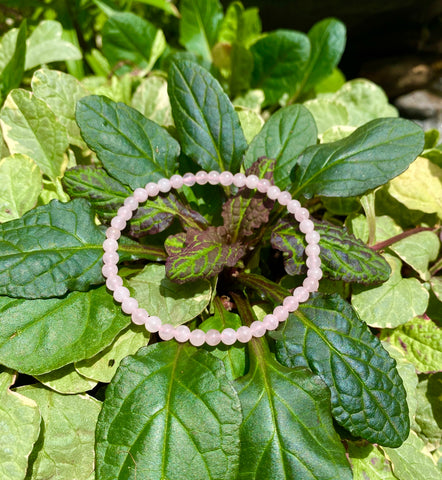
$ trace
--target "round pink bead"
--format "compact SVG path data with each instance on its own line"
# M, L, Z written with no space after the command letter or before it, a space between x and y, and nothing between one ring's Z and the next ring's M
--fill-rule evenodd
M110 276L106 281L106 286L109 290L113 291L122 286L123 284L122 278L120 276L116 275L112 276Z
M109 251L104 253L102 259L104 264L117 264L119 259L119 255L114 251Z
M206 340L206 336L205 332L199 329L194 329L190 334L189 341L192 345L196 346L200 346L204 344Z
M314 279L310 277L308 277L304 279L303 283L303 287L309 292L314 292L318 290L319 284L318 280Z
M287 209L290 213L294 214L300 207L301 209L301 205L299 201L295 199L293 199L289 201L287 205Z
M135 194L136 190L144 192L146 195L146 200L147 198L147 194L144 189L138 188L134 191L133 196L131 196L127 197L124 201L124 206L128 208L132 211L137 209L139 204L139 200L135 198Z
M121 231L118 229L114 227L108 227L106 231L106 236L107 238L111 238L117 240L119 239L121 235Z
M183 175L183 184L190 187L194 185L196 181L195 175L191 173L187 173Z
M221 334L218 330L214 329L211 329L206 332L206 343L211 346L215 346L219 344L221 341Z
M133 194L133 197L138 203L142 203L146 201L148 197L148 194L145 188L136 188Z
M113 296L116 301L121 303L124 299L129 297L130 295L129 289L123 286L118 286L114 291Z
M126 297L128 298L124 298L121 307L123 312L130 315L135 312L138 308L138 301L135 299L131 297Z
M169 192L171 189L171 184L169 179L165 178L161 178L157 183L160 192L165 193Z
M314 226L313 222L309 219L305 219L307 220L302 220L299 225L299 228L301 232L305 234L308 233L312 232L314 230Z
M175 329L172 325L168 324L164 324L160 326L158 333L161 339L166 340L170 340L174 337L175 333Z
M306 260L306 264L308 268L319 268L321 265L321 261L319 257L315 256L308 256Z
M146 310L142 308L137 308L132 314L132 322L137 325L144 325L149 316Z
M292 296L296 299L299 303L307 301L309 297L309 292L303 287L297 287L293 292Z
M104 264L102 268L102 273L105 278L106 278L117 275L118 271L118 268L116 264L112 264L108 263L110 264Z
M308 277L319 281L322 278L323 274L321 268L312 268L307 270L307 275Z
M320 236L318 232L317 231L313 231L306 234L305 237L306 242L310 244L318 244L320 240Z
M228 171L223 171L225 172L220 173L219 177L219 181L221 185L225 186L229 186L232 185L233 181L233 175L232 173Z
M111 226L120 230L123 230L126 226L126 221L121 217L117 215L118 216L113 217L111 221Z
M208 173L205 171L200 171L195 174L196 183L200 185L204 185L207 184L208 180Z
M129 207L125 206L123 206L119 208L117 213L119 217L120 217L126 221L130 219L132 216L132 211Z
M161 325L161 320L159 317L155 316L149 316L149 317L145 322L145 329L151 333L155 333L158 332L162 324Z
M245 185L250 189L256 189L260 180L258 176L251 174L246 177L246 181Z
M266 193L268 189L271 185L270 181L267 179L260 179L257 185L257 190L261 193Z
M299 303L293 296L292 296L287 296L283 301L283 305L289 312L293 312L298 309Z
M210 171L208 174L208 181L211 185L215 185L219 184L219 172L215 171Z
M250 326L250 330L254 338L255 337L262 337L266 332L266 328L262 321L254 321Z
M153 197L157 196L159 192L159 188L157 183L153 182L149 182L145 187L145 189L149 197Z
M292 198L290 193L287 191L283 191L278 195L277 200L280 204L285 206L288 205L289 201L291 201Z
M170 178L170 183L172 188L177 189L181 188L182 187L184 183L183 178L181 175L175 174Z
M274 185L270 187L269 188L267 191L267 195L269 199L275 200L277 199L281 192L279 188L279 187L276 186Z
M269 314L265 316L262 322L267 330L274 330L278 327L279 323L279 322L278 318L274 315L273 314Z
M306 209L302 207L295 211L294 215L297 221L300 222L309 218L309 211Z
M177 341L182 343L188 341L191 333L189 328L185 325L180 325L175 328L175 338Z
M236 187L240 188L245 186L246 184L246 176L242 173L236 173L233 178L233 183Z
M287 308L281 305L279 306L277 306L273 311L273 315L277 318L279 322L283 322L284 321L288 318L289 312Z
M224 344L229 345L231 345L235 343L237 339L236 331L234 329L230 328L225 328L221 333L221 340Z
M305 252L307 256L319 256L320 252L320 248L319 245L315 244L308 244L306 248L305 247Z
M118 242L114 239L106 239L103 243L103 249L105 252L109 252L114 251L115 253L118 248Z
M237 334L237 340L242 343L246 343L250 341L252 337L252 333L249 327L247 326L242 326L237 329L236 336Z

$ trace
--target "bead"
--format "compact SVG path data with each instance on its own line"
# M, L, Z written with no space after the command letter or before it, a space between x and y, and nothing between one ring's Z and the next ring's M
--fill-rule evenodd
M192 345L196 346L200 346L204 344L206 339L206 335L205 332L199 329L195 329L190 333L190 337L189 340Z
M262 321L263 324L267 330L274 330L278 327L279 323L279 322L278 318L275 315L271 314L267 314Z
M135 299L131 297L126 297L128 298L124 298L121 306L122 310L124 313L132 315L138 308L138 301Z
M102 259L104 264L117 264L119 259L119 255L114 251L109 251L104 253Z
M160 327L161 327L161 321L159 317L155 316L149 316L149 317L145 322L145 329L151 333L155 333L158 332Z
M110 276L108 277L106 281L106 286L109 290L113 291L122 286L123 284L122 278L119 276L115 274L116 275Z
M170 340L175 337L174 336L175 332L175 329L172 325L168 324L162 324L159 329L158 333L161 339L166 340Z
M289 201L291 201L292 198L290 193L287 191L281 191L277 198L277 200L280 204L284 206L288 205Z
M301 222L309 218L309 214L308 210L302 207L298 209L297 209L294 214L295 218L298 222Z
M237 334L237 340L242 343L246 343L250 341L252 337L252 333L249 327L247 326L242 326L237 329L236 336Z
M321 259L317 256L309 256L306 261L306 264L308 268L319 268L321 265Z
M117 240L119 239L121 235L121 231L118 229L114 227L108 227L106 231L106 237L109 238Z
M181 188L183 185L184 184L183 177L180 175L174 174L170 179L170 183L172 188L177 189Z
M269 180L264 178L265 179L260 179L257 185L257 190L261 193L266 193L268 189L271 185Z
M308 233L312 232L314 230L314 226L313 222L309 219L305 219L300 222L299 227L300 231L305 234Z
M246 176L242 173L236 173L233 178L233 183L236 187L241 188L245 186L246 184Z
M111 226L120 230L120 231L124 229L126 226L126 221L121 217L117 215L118 216L113 217L111 221Z
M218 330L214 329L211 329L207 331L206 336L206 343L211 346L215 346L219 344L221 341L221 334Z
M308 277L319 281L322 278L323 274L321 268L317 267L319 268L312 268L307 270L307 275Z
M215 185L219 184L219 172L215 171L212 171L208 173L208 181L211 185Z
M300 207L301 209L301 205L299 201L295 199L293 199L289 201L287 205L287 209L289 212L290 213L294 214Z
M171 189L171 184L169 179L165 178L161 178L157 183L158 187L160 192L165 193L169 192Z
M195 177L195 175L191 173L187 173L183 175L183 184L190 187L194 185L196 180Z
M118 248L118 242L114 239L106 239L103 243L103 250L106 252L112 252L113 250L115 253Z
M318 290L319 284L318 280L311 278L312 277L308 277L303 280L303 287L309 292L314 292Z
M133 194L133 197L137 202L142 203L146 201L148 197L148 194L145 188L136 188Z
M277 318L279 322L283 322L284 321L288 318L289 312L287 308L283 306L277 306L273 311L273 315Z
M108 263L109 264L104 264L102 268L102 275L106 278L117 275L118 271L118 268L116 264Z
M226 328L221 332L221 340L224 344L229 345L231 345L235 343L237 339L236 332L234 329L230 328Z
M116 301L121 303L124 299L130 296L130 292L129 291L126 287L122 286L120 286L114 290L113 296Z
M232 173L228 171L223 171L225 172L220 173L219 177L219 181L221 185L225 186L229 186L232 185L233 181L233 175Z
M303 287L297 287L293 292L292 296L300 303L307 301L309 297L309 292Z
M308 244L306 248L305 247L305 252L307 256L319 256L320 252L320 248L319 245L315 244Z
M190 336L191 333L189 328L185 325L180 325L175 328L175 339L179 342L185 342L189 340Z
M255 189L257 186L260 180L258 176L251 174L246 177L246 180L245 185L250 189Z
M150 317L149 316L146 310L142 308L137 308L132 314L132 322L137 325L145 325L146 320Z
M159 192L159 188L157 183L153 182L148 182L150 183L146 184L145 189L149 197L153 197L157 196Z
M316 231L312 231L314 232L310 232L305 235L305 239L308 244L318 244L320 240L320 236L318 232Z
M250 326L250 330L254 338L255 337L261 337L265 334L266 330L266 328L263 323L264 322L258 321L254 321Z
M272 200L276 200L280 194L281 193L280 188L274 185L270 187L269 188L267 191L267 196Z
M289 312L293 312L298 309L299 303L293 296L292 296L287 296L283 301L283 305Z
M123 206L119 208L117 213L119 217L120 217L126 221L130 219L132 216L132 211L129 207L125 206Z
M138 188L134 191L133 196L131 196L127 197L124 201L124 206L128 208L132 211L137 209L139 204L139 201L137 197L135 196L139 197L139 194L136 195L137 191L144 192L146 195L146 197L143 201L147 199L147 194L144 189Z
M208 180L208 173L204 171L200 171L195 174L196 183L200 185L204 185L207 184Z

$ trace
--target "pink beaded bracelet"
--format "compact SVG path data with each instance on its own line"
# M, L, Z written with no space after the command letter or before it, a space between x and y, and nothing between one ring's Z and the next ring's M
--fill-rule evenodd
M221 173L214 171L209 172L201 171L195 174L174 175L169 179L163 178L156 182L150 182L143 188L137 188L124 202L111 222L111 226L106 230L106 239L103 244L104 251L102 272L108 289L112 291L114 299L119 302L124 313L131 315L133 323L144 326L151 333L157 332L162 340L170 340L174 338L179 342L189 341L193 346L200 346L206 343L212 347L220 343L231 345L238 341L244 343L250 341L252 337L262 337L267 330L275 330L281 322L287 320L289 313L297 309L300 303L307 301L310 294L318 289L318 283L322 276L319 242L320 237L309 217L308 209L302 208L298 200L292 199L290 192L280 190L277 186L271 185L268 179L260 179L255 175L233 174L227 170ZM256 189L286 207L298 222L301 232L305 234L307 245L305 250L307 257L306 263L308 270L302 286L294 289L293 293L285 298L280 306L276 307L271 314L267 314L262 321L254 321L250 326L242 326L237 329L227 328L222 331L212 329L207 332L197 329L191 331L185 324L175 327L170 324L163 324L158 316L151 316L144 308L140 308L136 299L132 298L128 289L124 287L122 279L118 274L118 238L140 203L145 202L148 197L156 197L160 192L166 193L173 189L178 189L185 185L191 187L196 183L202 185L207 184L228 186L232 184L239 188Z

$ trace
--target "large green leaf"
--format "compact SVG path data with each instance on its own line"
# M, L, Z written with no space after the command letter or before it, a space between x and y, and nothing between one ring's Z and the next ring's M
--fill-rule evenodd
M44 434L39 440L31 456L28 469L27 478L38 479L56 478L60 480L90 480L94 470L94 438L95 426L101 405L99 401L87 395L61 395L39 385L30 385L17 389L17 392L35 401L40 409L44 426Z
M190 52L200 55L207 60L211 60L211 50L216 41L219 29L223 16L222 6L218 0L181 0L180 5L181 18L180 25L180 36L179 34L180 43Z
M330 411L328 390L321 380L305 368L289 369L275 362L263 339L254 339L252 343L252 349L249 373L245 376L235 381L243 412L244 420L241 426L241 447L240 466L238 479L245 480L303 479L320 480L345 480L353 478L340 440L333 427Z
M242 419L238 397L227 378L221 361L203 350L172 342L163 342L141 349L136 355L128 357L122 362L106 393L106 397L97 427L97 476L100 480L141 479L198 480L203 479L236 480L239 450L239 429Z
M287 187L290 183L289 173L295 164L298 157L305 148L316 143L317 135L317 131L313 117L306 108L300 105L293 105L281 109L271 116L257 136L254 139L247 150L244 160L244 165L247 169L257 160L263 156L276 161L274 176L274 180L277 185L283 189Z
M353 475L355 480L397 480L392 471L391 463L380 447L371 445L364 442L357 442L346 441L350 462L352 466Z
M180 150L179 144L165 130L155 123L147 119L138 111L122 103L116 103L107 97L99 96L90 96L82 99L78 102L76 116L83 137L91 149L95 151L109 174L121 182L128 185L133 189L144 186L150 181L156 181L165 176L170 177L175 171Z
M146 20L130 12L113 13L104 25L102 31L103 52L112 67L120 62L127 64L132 68L137 67L150 70L166 48L166 41L162 31Z
M314 195L335 196L353 196L362 194L369 190L385 183L405 170L422 150L424 142L424 135L422 129L413 122L403 119L382 118L374 120L359 128L348 137L333 143L308 147L301 156L292 172L295 194L302 194L308 198Z
M114 302L112 296L104 286L87 292L72 292L63 298L39 299L35 300L15 299L8 297L0 297L0 309L2 316L0 327L0 362L5 365L20 372L37 375L49 372L76 361L92 357L109 345L120 331L130 323L130 317L123 314L120 309Z
M216 79L212 77L206 69L192 62L185 60L178 60L171 64L169 75L169 93L174 120L181 143L184 152L204 168L208 170L228 170L234 173L239 170L242 157L247 145L238 117L229 99Z
M330 141L323 140L323 136L327 139L331 132L336 132L338 128L348 125L348 112L344 104L332 99L319 97L305 102L304 105L310 112L313 116L321 139L321 143L329 143ZM342 137L336 139L341 139Z
M93 389L97 384L98 382L86 378L77 372L73 364L69 364L56 370L40 375L35 375L35 378L42 384L59 393L66 394L70 394L83 393Z
M252 88L259 88L265 91L265 105L277 104L285 94L290 97L297 91L304 77L309 60L310 52L310 41L306 35L292 30L278 30L265 36L256 42L251 48L254 58L254 69L252 73Z
M18 393L10 391L9 388L14 379L14 375L7 371L1 371L0 376L0 472L2 480L24 480L28 466L28 460L35 443L39 435L41 419L39 410L36 403L32 400Z
M65 166L63 155L68 146L68 140L65 128L57 122L56 116L50 109L47 104L28 91L21 89L16 89L9 94L0 113L0 123L5 141L11 154L18 153L27 155L35 161L43 173L53 180L62 175Z
M291 315L280 331L271 334L277 341L277 357L286 365L291 367L304 366L309 367L325 381L331 392L332 414L338 423L343 426L354 435L363 437L373 443L394 447L401 445L407 438L410 426L405 388L396 368L396 363L383 348L380 342L359 319L349 304L336 294L327 298L317 295L299 309L297 313Z

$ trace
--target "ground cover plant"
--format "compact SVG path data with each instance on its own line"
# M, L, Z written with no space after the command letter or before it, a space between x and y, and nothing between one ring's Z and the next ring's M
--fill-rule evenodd
M441 468L441 288L442 150L437 131L424 132L411 121L400 118L380 87L364 79L346 80L337 67L345 45L345 26L335 18L321 20L306 34L288 29L262 33L258 10L233 2L224 12L217 0L110 2L46 2L44 9L27 0L17 9L5 2L5 14L28 17L3 34L0 46L1 139L0 186L0 473L4 479L330 479L438 479ZM132 191L164 176L202 169L253 173L288 191L310 210L319 233L324 275L317 293L276 330L245 345L199 348L164 340L131 323L106 288L101 271L102 244L111 218ZM120 241L120 271L126 286L148 312L173 325L187 324L191 329L234 328L260 320L294 288L302 284L305 274L305 243L295 221L260 193L232 187L198 185L142 203Z

